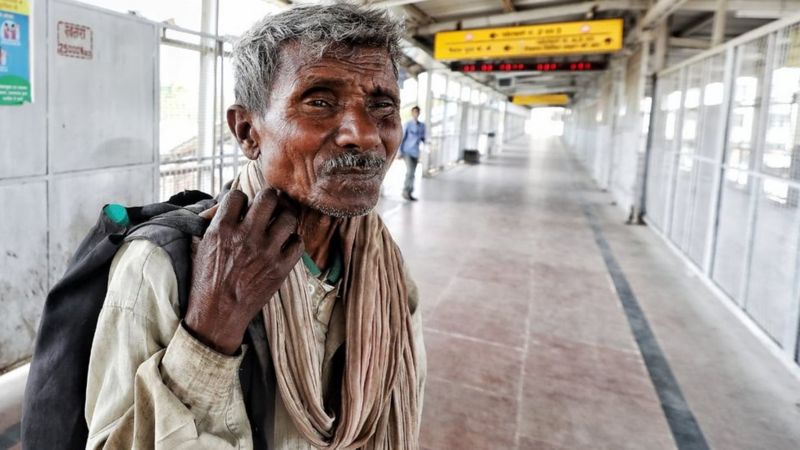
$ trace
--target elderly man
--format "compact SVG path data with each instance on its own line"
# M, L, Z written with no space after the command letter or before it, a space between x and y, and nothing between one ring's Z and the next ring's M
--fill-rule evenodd
M175 275L166 252L145 240L125 244L112 263L107 297L97 325L90 361L85 413L89 429L89 448L127 448L416 449L426 366L416 291L405 269L398 249L374 209L383 177L398 148L402 134L396 64L402 28L385 13L343 4L297 7L262 20L243 36L234 51L237 103L227 111L230 129L250 161L216 209L206 212L212 222L204 237L195 244L192 283L186 315L180 318Z

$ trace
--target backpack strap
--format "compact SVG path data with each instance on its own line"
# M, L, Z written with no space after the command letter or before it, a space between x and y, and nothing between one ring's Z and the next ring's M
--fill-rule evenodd
M185 316L191 284L192 253L191 248L193 237L202 237L209 224L209 220L202 218L198 214L214 205L214 200L208 197L198 203L171 209L161 214L152 216L150 220L130 230L125 238L126 242L142 239L148 240L166 251L170 258L175 272L178 288L180 317ZM158 204L153 206L160 206L165 204Z
M171 196L167 203L182 207L187 207L194 205L201 204L207 200L213 199L212 196L202 191L196 190L186 190Z

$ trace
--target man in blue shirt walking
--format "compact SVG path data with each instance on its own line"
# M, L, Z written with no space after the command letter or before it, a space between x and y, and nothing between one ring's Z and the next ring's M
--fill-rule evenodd
M425 143L425 124L418 120L420 113L420 107L414 106L411 112L413 118L404 125L404 132L400 147L400 153L403 157L407 166L407 171L404 185L403 196L406 200L413 201L418 200L412 195L414 187L415 174L420 154L420 143Z

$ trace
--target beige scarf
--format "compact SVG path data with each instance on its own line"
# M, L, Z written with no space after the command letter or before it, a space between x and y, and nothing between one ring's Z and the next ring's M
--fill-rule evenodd
M307 275L301 263L297 264L279 290L263 309L263 313L278 385L285 407L299 432L311 443L321 449L418 450L418 393L415 354L405 277L400 252L378 215L374 212L364 216L342 220L339 230L342 245L344 271L342 297L345 310L345 360L341 388L341 417L324 409L322 363L314 347L312 304L306 291ZM251 198L266 185L257 163L253 161L244 168L233 184Z

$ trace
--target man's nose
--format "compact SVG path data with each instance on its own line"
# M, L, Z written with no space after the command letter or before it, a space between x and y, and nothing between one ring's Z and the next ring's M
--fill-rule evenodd
M359 106L353 105L352 107L348 107L343 114L339 129L335 139L336 144L341 147L357 150L366 151L378 148L381 142L379 131L375 120L369 113L363 105Z

